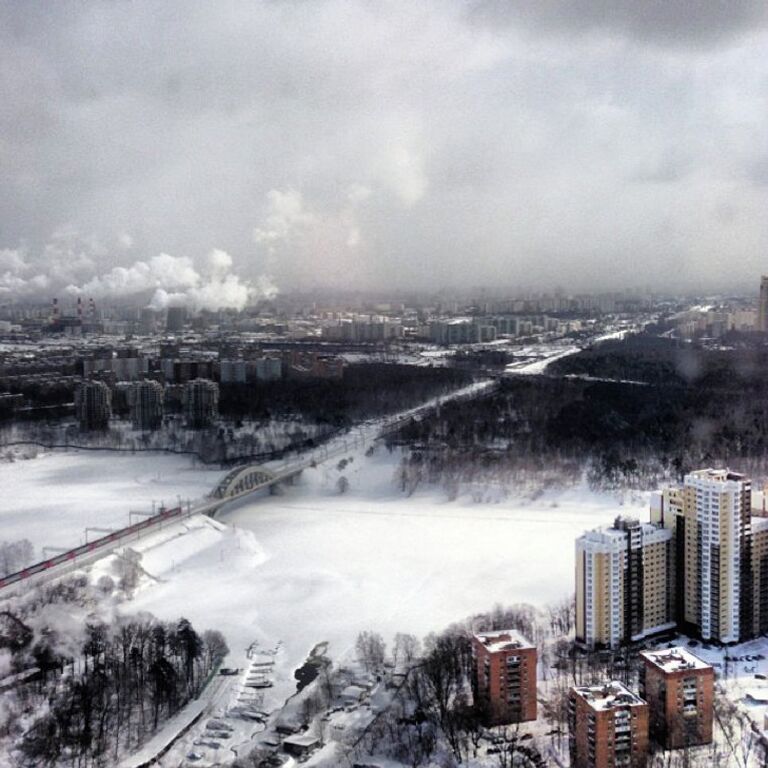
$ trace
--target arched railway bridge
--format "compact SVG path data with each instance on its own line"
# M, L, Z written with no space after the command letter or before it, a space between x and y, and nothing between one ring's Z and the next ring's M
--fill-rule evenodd
M246 492L251 492L260 488L268 486L277 479L277 475L272 471L260 465L251 465L244 467L240 466L235 468L222 478L216 487L208 496L212 499L224 499L236 497Z

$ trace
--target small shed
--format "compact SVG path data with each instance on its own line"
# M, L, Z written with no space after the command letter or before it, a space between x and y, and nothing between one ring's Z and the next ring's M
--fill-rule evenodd
M357 685L349 685L341 691L340 696L345 705L358 704L366 693L366 689Z
M282 745L285 752L290 755L296 757L301 757L306 755L315 749L320 746L320 739L309 734L304 733L291 736L284 739Z

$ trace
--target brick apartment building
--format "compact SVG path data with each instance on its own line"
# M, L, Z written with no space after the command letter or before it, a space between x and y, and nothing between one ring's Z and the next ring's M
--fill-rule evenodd
M713 732L714 669L686 649L679 647L666 650L641 652L640 693L650 706L650 720L649 727L651 737L666 749L674 749L711 743Z
M502 630L475 634L472 641L476 703L485 708L486 722L490 725L508 724L535 720L537 716L537 652L534 646L515 630Z
M641 768L646 765L649 734L649 705L619 682L613 681L602 685L572 688L569 694L568 712L569 728L569 743L572 768Z

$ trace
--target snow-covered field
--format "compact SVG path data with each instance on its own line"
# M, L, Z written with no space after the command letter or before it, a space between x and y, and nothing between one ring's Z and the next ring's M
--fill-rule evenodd
M48 546L67 548L84 543L84 528L89 527L123 527L129 523L129 510L151 511L153 503L175 506L179 496L184 500L198 498L208 493L223 474L218 468L196 468L191 458L164 454L120 454L71 450L66 452L39 452L35 458L0 463L0 540L11 541L26 538L33 543L39 556L41 547Z

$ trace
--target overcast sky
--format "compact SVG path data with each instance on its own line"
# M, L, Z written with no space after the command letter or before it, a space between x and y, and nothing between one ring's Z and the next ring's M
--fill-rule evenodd
M210 279L242 297L245 284L288 290L318 285L345 288L479 286L581 290L666 285L713 289L755 284L768 267L768 14L764 0L410 0L142 2L0 0L0 291L18 296L60 290L117 293L139 286L174 291L202 290Z

